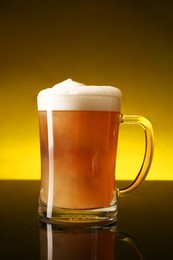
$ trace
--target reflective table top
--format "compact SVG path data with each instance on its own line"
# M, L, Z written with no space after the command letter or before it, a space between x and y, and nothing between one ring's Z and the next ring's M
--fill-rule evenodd
M173 230L173 208L172 204L173 194L173 182L169 181L145 181L141 187L134 193L128 197L119 199L118 204L118 222L106 227L98 228L60 228L54 225L44 223L40 222L37 214L38 206L39 187L40 185L39 181L0 181L0 203L1 207L0 214L0 259L4 260L9 259L28 260L42 259L55 260L87 260L140 259L165 259L173 259L173 240L172 236ZM128 185L123 181L118 181L116 186L121 187Z

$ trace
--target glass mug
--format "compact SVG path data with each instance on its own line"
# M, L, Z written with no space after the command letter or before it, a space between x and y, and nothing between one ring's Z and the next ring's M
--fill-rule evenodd
M90 227L88 228L80 226L81 227L63 228L56 225L40 223L40 227L39 231L40 237L40 260L53 260L57 259L66 260L100 260L131 259L138 259L143 260L145 259L143 251L141 246L137 239L130 235L124 232L119 232L117 229L116 223L112 223L111 225L103 226L98 228L94 227ZM127 247L122 249L120 245L121 242L127 242ZM130 246L134 250L129 250Z
M130 115L122 115L120 110L121 100L121 91L115 87L107 86L87 86L69 79L56 85L52 88L41 91L38 95L38 104L40 135L41 159L41 181L39 205L39 216L46 221L55 222L60 224L81 223L89 223L96 222L100 224L104 224L116 220L117 216L117 198L125 196L136 190L145 178L151 165L153 150L153 136L152 127L149 121L143 117ZM115 181L115 172L119 125L124 124L138 124L144 129L145 137L145 152L143 162L140 170L134 182L129 186L122 189L117 189Z

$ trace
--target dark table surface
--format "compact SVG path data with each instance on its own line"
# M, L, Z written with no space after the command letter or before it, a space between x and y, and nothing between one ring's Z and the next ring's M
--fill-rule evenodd
M165 260L169 259L173 259L173 190L173 182L169 181L145 181L139 189L128 197L119 199L118 204L118 221L116 226L101 230L91 229L87 231L77 230L55 231L53 226L40 224L37 214L39 190L40 185L39 181L0 181L0 260L8 259L29 260L41 259L56 260L85 260L140 259L149 259L153 260L161 259ZM125 186L127 182L120 181L116 183L119 188ZM52 245L51 251L46 249ZM49 242L53 239L53 243Z

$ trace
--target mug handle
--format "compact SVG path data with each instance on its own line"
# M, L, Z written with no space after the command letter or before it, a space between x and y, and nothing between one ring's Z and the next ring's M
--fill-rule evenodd
M139 187L146 177L148 172L151 165L153 154L153 131L151 123L144 117L136 115L121 115L121 119L120 123L123 124L136 124L142 126L143 130L144 128L145 138L145 151L142 165L135 179L130 185L126 187L121 189L117 189L117 196L120 197L124 197L128 195L134 191Z

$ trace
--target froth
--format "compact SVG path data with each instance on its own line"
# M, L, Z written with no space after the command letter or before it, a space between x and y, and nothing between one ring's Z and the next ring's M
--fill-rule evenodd
M103 86L85 85L81 83L76 82L70 79L68 79L50 88L45 89L39 92L38 97L38 111L51 110L82 110L115 111L120 111L121 91L117 88L110 86Z

